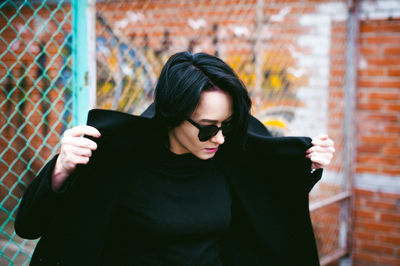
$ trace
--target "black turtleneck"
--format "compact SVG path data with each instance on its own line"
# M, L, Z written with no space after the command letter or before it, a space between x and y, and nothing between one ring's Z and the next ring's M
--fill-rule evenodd
M139 168L132 169L132 176L125 179L119 195L119 200L111 226L104 254L104 264L121 265L180 265L208 265L213 266L222 265L219 259L219 244L224 233L228 230L231 214L231 198L228 185L224 176L217 168L213 159L202 160L191 154L177 155L164 148L159 154L155 155L151 163L142 163Z

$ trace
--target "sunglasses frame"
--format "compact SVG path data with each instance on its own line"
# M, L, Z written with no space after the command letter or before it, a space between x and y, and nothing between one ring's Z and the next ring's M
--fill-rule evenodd
M208 140L218 134L219 130L222 130L223 135L226 136L227 133L230 133L228 132L226 132L226 126L222 125L219 127L215 125L207 125L203 126L197 123L191 119L189 118L185 119L200 130L199 131L198 137L201 142L204 142ZM205 138L203 138L199 137L203 134L201 134L202 130L204 131L205 128L212 128L216 129L215 134L211 134ZM223 132L225 131L225 133ZM225 127L225 130L224 129Z

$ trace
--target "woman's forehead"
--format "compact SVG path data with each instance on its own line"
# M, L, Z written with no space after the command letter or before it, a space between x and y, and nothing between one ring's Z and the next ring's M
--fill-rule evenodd
M200 100L198 105L193 114L193 118L199 120L222 121L227 119L231 116L233 111L232 108L232 100L229 94L221 90L214 90L210 91L205 91L201 93Z

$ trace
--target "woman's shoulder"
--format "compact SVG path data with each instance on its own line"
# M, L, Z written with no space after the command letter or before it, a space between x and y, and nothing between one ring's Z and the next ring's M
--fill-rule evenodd
M155 144L159 143L161 139L160 134L160 130L155 120L147 117L134 115L118 111L112 110L94 109L89 112L87 124L96 128L101 132L101 138L92 139L98 143L98 149L96 153L103 154L107 159L111 153L117 158L130 158L136 155L144 156L148 153L153 153Z
M142 117L135 115L119 111L113 110L97 109L89 110L87 124L95 127L100 130L100 129L118 126L124 126L128 125L132 123L141 123L137 121L146 120L151 120L148 118Z

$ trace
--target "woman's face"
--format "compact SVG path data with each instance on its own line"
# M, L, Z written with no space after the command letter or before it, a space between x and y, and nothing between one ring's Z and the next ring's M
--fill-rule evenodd
M222 134L222 130L219 130L217 134L206 141L202 142L198 139L199 129L186 120L183 123L176 127L170 129L169 133L170 149L173 153L178 154L190 153L203 160L212 158L217 151L219 146L223 144L225 140L225 136ZM230 95L221 90L213 90L211 91L205 91L201 93L199 103L197 107L190 118L195 122L201 126L208 125L214 125L221 127L222 123L228 121L231 117L233 113L232 108L232 101Z

